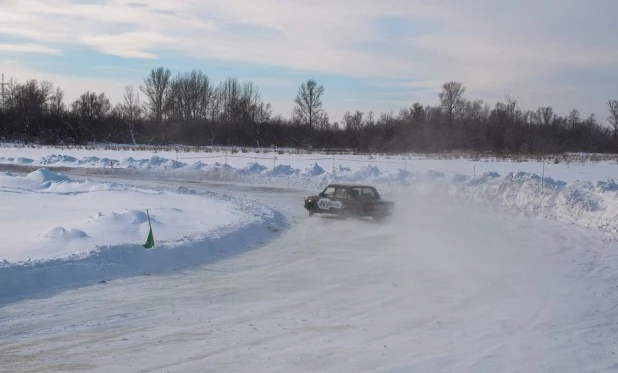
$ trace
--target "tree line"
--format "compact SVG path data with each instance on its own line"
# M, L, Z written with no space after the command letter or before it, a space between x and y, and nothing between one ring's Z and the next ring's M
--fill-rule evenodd
M396 112L388 112L377 115L360 111L348 112L338 121L331 122L323 106L324 87L312 79L299 85L294 100L294 110L290 118L272 114L271 105L263 100L258 86L252 81L242 82L232 76L216 84L199 69L173 76L170 69L159 67L151 70L139 87L126 86L122 102L113 105L105 93L87 91L70 104L65 103L63 91L49 82L32 80L21 83L11 80L5 89L0 115L0 139L47 144L82 144L88 142L104 142L142 144L159 144L267 146L306 148L331 148L378 152L441 152L454 150L508 154L528 153L591 152L616 152L618 148L618 100L609 100L607 104L609 115L605 121L597 119L593 114L584 118L575 108L567 115L560 115L550 107L541 107L534 110L523 110L515 98L509 96L492 106L481 100L470 100L465 97L465 86L460 82L447 82L442 86L438 105L424 105L417 102Z

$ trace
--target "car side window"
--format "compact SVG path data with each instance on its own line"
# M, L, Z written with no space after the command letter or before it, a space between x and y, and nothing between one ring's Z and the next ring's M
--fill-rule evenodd
M335 188L333 187L327 187L324 191L323 193L324 197L329 197L331 198L335 196Z
M371 188L363 188L362 195L363 199L364 198L372 199L376 197L376 196L373 189Z
M352 188L351 194L353 198L360 198L362 193L362 188Z
M347 190L344 188L337 188L337 189L335 193L335 198L347 198Z

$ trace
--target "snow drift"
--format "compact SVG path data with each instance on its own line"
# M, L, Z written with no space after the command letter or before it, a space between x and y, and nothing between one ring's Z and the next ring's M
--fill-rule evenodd
M5 228L0 234L4 244L0 251L0 303L40 291L94 283L122 277L172 270L216 260L248 249L270 238L287 225L286 219L281 213L254 201L247 201L230 196L198 191L183 187L177 189L163 188L140 188L114 183L99 183L92 181L75 181L47 169L40 169L25 176L20 176L9 173L0 174L0 202L4 207L0 212L0 223ZM150 226L146 212L141 206L150 206L150 221L154 229L156 245L154 249L147 250L142 247Z
M466 175L455 172L443 172L439 170L429 170L412 172L402 169L383 171L377 166L369 164L361 165L354 170L340 165L334 169L324 168L317 162L299 170L285 164L279 164L273 169L252 161L240 169L218 163L208 164L200 163L168 168L143 168L135 170L138 175L149 177L191 180L206 180L297 188L315 192L334 182L359 183L369 183L377 186L381 193L390 197L406 191L463 200L533 217L539 217L612 233L618 233L618 187L613 180L599 181L577 181L568 183L550 178L543 180L537 174L522 172L501 174L496 171L488 171L476 176ZM114 170L121 175L123 170Z
M414 174L406 179L414 192L429 196L446 196L450 198L488 206L530 217L538 217L576 225L609 233L618 233L618 185L612 180L607 181L566 183L548 178L542 180L539 176L523 172L501 176L494 172L474 177L466 175L456 175L448 176L431 172Z
M269 161L250 162L236 167L218 162L208 163L201 162L185 163L157 156L137 160L131 157L120 160L111 160L115 166L113 170L109 169L110 158L84 157L80 159L71 156L51 155L34 162L79 167L90 165L94 167L107 167L105 174L138 175L145 177L196 180L207 180L298 188L313 191L319 190L332 182L369 183L376 185L384 195L406 190L442 195L500 208L529 216L541 217L613 233L618 232L618 223L615 218L618 214L616 185L612 179L577 181L572 178L582 176L585 172L571 169L567 165L557 174L570 177L569 183L547 177L544 181L534 172L507 172L503 170L518 167L529 169L536 166L530 164L513 164L480 162L477 167L486 169L479 176L472 176L472 163L456 160L445 163L407 163L414 171L388 166L386 171L373 164L354 163L359 166L353 169L341 164L330 167L323 167L331 160L324 160L325 165L312 161L298 168L280 161L273 168L260 163ZM615 165L595 165L588 166L592 176L614 173ZM465 167L470 169L469 175L456 171ZM439 164L437 169L421 168ZM487 168L496 166L494 170Z

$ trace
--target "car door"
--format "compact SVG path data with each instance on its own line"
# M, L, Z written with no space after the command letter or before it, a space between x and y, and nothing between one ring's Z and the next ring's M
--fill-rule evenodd
M321 193L320 194L320 198L317 203L317 207L322 210L328 211L331 210L334 199L335 201L336 188L333 186L329 186L325 188L325 190Z
M333 200L332 206L331 207L335 209L339 210L343 209L348 201L348 191L346 187L337 187L335 193Z

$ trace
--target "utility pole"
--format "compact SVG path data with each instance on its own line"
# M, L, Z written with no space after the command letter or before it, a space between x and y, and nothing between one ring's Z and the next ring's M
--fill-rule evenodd
M9 84L7 83L5 83L4 80L4 74L2 74L2 80L0 84L1 88L0 108L1 110L5 110L6 108L5 90L5 86Z

